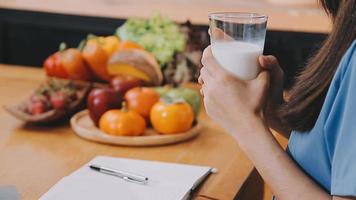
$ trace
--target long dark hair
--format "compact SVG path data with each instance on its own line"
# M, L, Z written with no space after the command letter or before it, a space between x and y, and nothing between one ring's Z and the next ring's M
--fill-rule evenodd
M320 49L309 61L306 67L301 71L297 77L294 85L288 93L288 100L279 110L279 116L282 122L284 122L285 126L292 130L303 131L307 131L312 129L318 117L325 99L326 94L332 79L342 57L355 38L356 34L356 0L320 0L320 2L329 16L330 16L333 22L333 26L331 32Z

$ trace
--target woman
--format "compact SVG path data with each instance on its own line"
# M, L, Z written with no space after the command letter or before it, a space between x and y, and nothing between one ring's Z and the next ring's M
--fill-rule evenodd
M204 52L202 60L203 66L199 80L202 85L201 91L204 96L204 102L208 115L234 137L239 145L250 159L278 199L288 200L293 199L303 200L308 199L318 200L329 199L356 199L356 39L356 0L321 0L322 5L333 20L333 29L323 46L296 79L295 84L288 93L288 101L282 98L283 73L276 59L272 56L261 56L258 61L263 69L255 80L247 81L238 80L222 69L212 55L209 46ZM284 151L276 141L268 128L272 127L289 138L288 151Z

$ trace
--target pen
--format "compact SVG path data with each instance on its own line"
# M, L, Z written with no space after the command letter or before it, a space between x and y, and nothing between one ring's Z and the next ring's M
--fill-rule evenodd
M143 184L146 184L148 181L148 177L143 176L119 170L106 167L104 167L97 165L90 165L89 167L94 170L105 174L116 176L125 180L126 181Z

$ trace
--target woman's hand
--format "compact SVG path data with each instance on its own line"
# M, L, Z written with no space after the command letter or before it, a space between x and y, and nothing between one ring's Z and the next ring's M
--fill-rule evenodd
M270 80L269 71L267 70L262 70L256 79L248 81L244 81L236 78L220 66L214 58L210 47L207 47L203 54L202 61L203 67L198 81L202 84L202 92L204 96L204 103L207 113L211 118L222 126L226 130L231 133L235 133L239 131L241 127L249 124L251 120L263 122L263 113L266 103Z
M272 128L288 137L290 131L284 128L278 117L276 112L280 105L284 102L283 97L283 82L284 74L277 60L274 56L259 56L259 63L262 69L263 69L256 79L248 81L239 80L223 69L217 62L212 55L210 47L208 47L204 52L202 62L204 66L201 70L201 75L199 78L199 83L203 85L201 92L208 97L203 99L209 116L219 123L219 121L224 121L226 125L221 125L225 128L230 127L227 123L228 119L222 119L222 117L232 119L236 122L243 119L248 121L248 117L259 117L264 120ZM237 118L238 115L232 113L238 113L243 116ZM239 101L236 97L241 97ZM217 108L219 111L212 110ZM240 122L244 124L249 122ZM214 73L214 77L210 75ZM215 96L217 96L217 100L215 100Z
M278 108L284 103L283 94L283 87L284 73L277 60L274 56L268 55L270 56L259 56L259 62L262 69L270 71L270 91L269 89L266 105L264 112L264 115L269 127L273 128L287 137L289 137L290 130L284 127L280 121L277 112Z
M284 102L283 97L283 85L284 73L278 62L278 60L273 56L269 55L267 56L260 56L259 59L259 63L262 69L270 71L271 77L270 86L271 84L270 90L268 93L268 101L266 105L266 108L269 112L274 111Z

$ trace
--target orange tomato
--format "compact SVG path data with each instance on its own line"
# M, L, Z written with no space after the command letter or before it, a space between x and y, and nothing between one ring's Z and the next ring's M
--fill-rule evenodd
M157 131L162 134L175 134L184 132L190 129L192 125L194 118L194 113L191 107L187 102L183 102L168 104L164 102L160 101L154 105L150 113L150 117L153 128Z
M83 57L93 72L96 78L97 78L104 81L110 81L111 77L108 73L107 68L107 62L109 57L107 53L98 43L94 42L89 42L91 43L87 43L82 52Z
M126 41L121 41L118 47L117 51L125 50L134 49L143 49L140 45L134 42L129 40L124 40Z
M115 110L110 110L104 113L100 119L99 124L99 128L105 133L110 134L108 135L125 136L138 136L143 134L146 127L146 123L144 119L144 118L134 111L127 110L123 109L122 110L114 109Z
M124 97L125 101L126 99L128 109L136 111L138 113L142 116L147 120L149 119L150 112L152 107L155 103L159 101L160 97L158 93L153 89L144 87L137 87L127 91Z
M86 80L91 80L91 72L89 68L86 64L79 50L72 48L60 52L61 60L63 67L67 73L68 74L68 78L78 80L83 80L88 81Z

